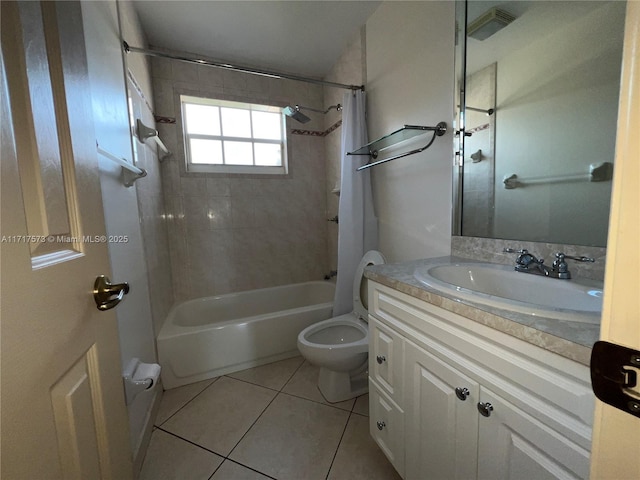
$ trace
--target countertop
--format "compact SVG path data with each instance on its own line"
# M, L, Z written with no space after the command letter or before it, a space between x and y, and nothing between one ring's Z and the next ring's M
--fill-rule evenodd
M518 313L457 298L423 284L413 277L415 269L421 266L436 263L474 262L473 260L457 257L442 257L366 267L365 277L369 279L472 320L508 334L527 342L589 366L592 345L599 339L600 325L541 317Z

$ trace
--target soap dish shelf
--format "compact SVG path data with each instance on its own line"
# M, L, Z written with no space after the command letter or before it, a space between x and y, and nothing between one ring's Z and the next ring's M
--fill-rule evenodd
M357 149L352 152L348 152L347 155L368 155L375 160L382 151L393 146L417 136L421 135L429 131L433 132L432 138L424 147L416 149L397 155L360 166L355 170L359 171L365 169L400 158L415 154L423 151L430 147L437 136L441 136L445 134L447 130L447 123L441 122L434 126L405 125L401 128L387 135L365 145Z

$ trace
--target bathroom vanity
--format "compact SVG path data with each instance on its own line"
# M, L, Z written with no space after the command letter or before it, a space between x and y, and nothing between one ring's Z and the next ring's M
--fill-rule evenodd
M373 267L367 270L369 307L369 335L370 433L404 479L481 479L588 478L594 396L591 390L588 364L591 344L597 340L597 325L583 325L562 321L555 325L544 319L533 319L489 308L478 309L473 304L432 290L416 281L413 274L419 262Z

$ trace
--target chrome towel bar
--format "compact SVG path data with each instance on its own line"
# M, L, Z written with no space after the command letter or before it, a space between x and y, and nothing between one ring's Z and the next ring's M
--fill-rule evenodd
M552 176L541 176L522 178L515 174L506 175L503 178L504 189L513 189L535 184L546 184L583 181L595 182L612 181L613 165L611 162L601 162L603 163L591 164L589 168L589 173L581 173Z
M97 152L104 157L121 166L123 182L124 186L128 188L133 186L135 181L146 176L147 172L143 169L137 167L129 162L125 158L121 158L101 148L96 141Z

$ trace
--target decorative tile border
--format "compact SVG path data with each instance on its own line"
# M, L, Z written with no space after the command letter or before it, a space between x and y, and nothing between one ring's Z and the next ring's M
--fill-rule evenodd
M156 123L167 124L175 124L176 122L176 118L174 117L169 117L156 115L154 116Z
M337 129L342 125L342 120L340 120L334 124L324 131L307 130L299 129L292 129L290 134L297 135L322 137L324 137L328 135Z
M150 103L147 98L142 89L133 75L131 71L127 70L127 75L133 86L136 90L141 98L145 103L147 107L150 112L153 112L153 110Z
M490 128L490 124L489 123L485 123L487 124L482 125L469 129L466 130L467 133L475 133L481 131L486 130Z

